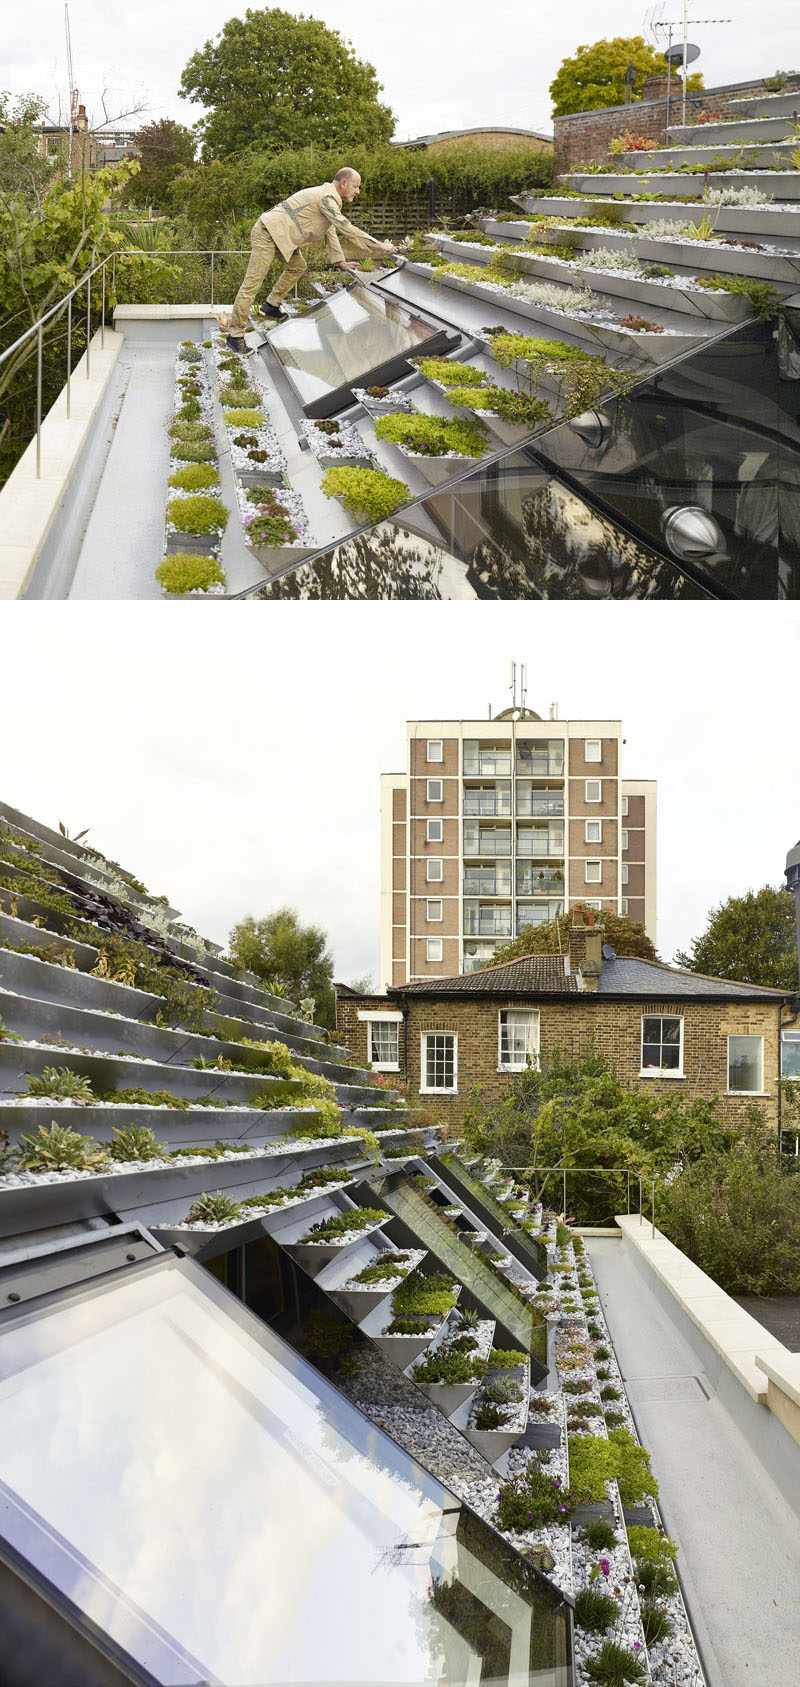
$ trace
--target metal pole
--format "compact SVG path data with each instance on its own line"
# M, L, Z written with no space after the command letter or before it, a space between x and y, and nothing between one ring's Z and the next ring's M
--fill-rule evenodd
M37 381L36 404L36 477L41 478L41 422L42 400L42 351L43 331L41 321L38 326L37 343Z
M627 1213L630 1214L630 1171L628 1168L627 1175L627 1183L626 1206Z
M101 348L104 348L104 332L106 281L106 267L104 262L102 273L102 294L101 317Z
M562 1183L563 1198L563 1207L564 1221L566 1222L567 1207L566 1184L567 1172L565 1167L562 1174L563 1184Z
M655 1183L652 1179L651 1188L651 1239L655 1240Z
M683 84L682 107L682 123L685 127L686 121L686 103L687 65L686 61L687 57L687 0L684 0L683 7L683 57L682 70Z
M87 291L87 335L86 358L86 375L87 381L90 377L90 339L91 329L90 325L91 319L91 273L88 278Z
M112 293L116 296L116 253L114 253L112 259Z
M640 1173L639 1178L639 1206L640 1226L643 1222L643 1212L642 1189L642 1176Z
M213 309L214 304L214 284L215 262L215 253L212 249L211 256L211 295L210 302Z
M667 65L668 63L666 106L665 139L666 144L669 145L669 126L671 94L671 67L672 27L671 23L669 27Z
M66 411L67 419L70 419L71 409L71 364L72 342L72 295L68 300L67 323L67 367L66 390Z

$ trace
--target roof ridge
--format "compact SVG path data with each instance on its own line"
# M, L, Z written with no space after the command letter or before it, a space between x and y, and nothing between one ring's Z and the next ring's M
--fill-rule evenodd
M762 990L769 994L784 996L791 993L778 987L766 986L750 981L700 973L688 968L680 967L657 959L653 960L645 957L615 954L615 959L625 961L630 960L668 972L672 975L694 980L699 979L715 984L735 985L741 988Z

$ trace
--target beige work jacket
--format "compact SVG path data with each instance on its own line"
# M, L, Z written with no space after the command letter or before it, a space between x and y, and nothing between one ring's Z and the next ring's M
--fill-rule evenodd
M282 256L287 260L298 247L324 240L331 263L344 262L344 256L338 235L344 236L357 249L368 251L379 247L381 243L351 223L343 213L341 197L332 183L324 183L300 191L263 214L261 220Z

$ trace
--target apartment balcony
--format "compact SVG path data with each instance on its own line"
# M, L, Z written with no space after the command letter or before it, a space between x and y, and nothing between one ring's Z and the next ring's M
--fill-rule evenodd
M463 753L463 773L465 777L484 776L493 777L510 776L512 772L512 754L509 746L482 746L474 741L465 741Z
M464 824L464 857L484 856L489 857L511 857L511 828L497 828L485 827L475 824Z
M520 780L517 784L516 799L516 812L518 817L549 818L562 818L565 813L564 791L557 792L533 788L528 782Z
M512 883L510 863L504 868L465 868L463 883L463 895L468 896L510 896Z
M465 940L462 967L462 972L467 973L479 970L488 965L493 961L498 945L494 942L480 942Z
M465 816L511 816L511 792L510 781L505 784L492 788L468 788L464 793L464 807L463 811Z
M564 756L562 744L558 743L539 746L518 745L516 752L516 772L518 776L539 777L553 776L564 777Z
M517 904L516 935L520 935L527 927L547 924L564 914L564 899L551 899L526 905Z
M516 891L518 896L535 897L563 895L565 890L565 878L563 870L556 868L540 869L518 861L516 873Z
M565 845L563 825L558 827L518 827L516 838L516 854L522 857L563 857Z
M512 934L512 907L498 907L491 904L487 906L466 904L464 911L464 936L471 936L509 938Z

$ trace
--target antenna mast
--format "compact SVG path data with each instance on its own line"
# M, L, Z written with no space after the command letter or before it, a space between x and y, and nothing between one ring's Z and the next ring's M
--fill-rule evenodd
M69 90L68 164L68 180L71 180L72 170L73 132L78 103L78 91L74 84L74 72L71 43L68 4L65 4L65 26Z

